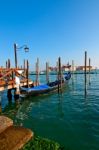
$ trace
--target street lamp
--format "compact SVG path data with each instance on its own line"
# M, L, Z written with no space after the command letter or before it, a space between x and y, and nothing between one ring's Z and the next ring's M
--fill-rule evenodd
M15 66L17 69L17 50L19 50L23 48L24 48L24 51L27 52L29 51L29 47L28 49L27 45L24 45L20 47L17 46L15 42L14 44L14 48L15 58Z

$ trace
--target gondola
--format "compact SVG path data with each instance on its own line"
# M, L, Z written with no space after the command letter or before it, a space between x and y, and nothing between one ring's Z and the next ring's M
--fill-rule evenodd
M71 77L71 73L69 72L65 74L65 77L60 80L57 80L53 82L49 82L49 83L36 86L28 87L20 87L20 97L37 96L43 94L44 94L55 91L57 90L59 85L61 84L63 87L67 81L68 82Z

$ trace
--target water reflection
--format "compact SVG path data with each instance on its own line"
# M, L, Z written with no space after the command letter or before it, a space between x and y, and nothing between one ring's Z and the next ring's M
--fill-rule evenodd
M89 73L89 87L91 84L91 75Z
M0 115L2 112L2 107L0 102Z
M62 95L58 95L58 111L61 118L65 117L64 116L63 107L63 96Z
M9 114L12 115L10 114L14 115L17 111L20 106L20 102L18 101L14 101L16 102L9 101L7 105L5 107L2 112L5 113Z
M87 84L85 82L84 94L85 100L87 96Z

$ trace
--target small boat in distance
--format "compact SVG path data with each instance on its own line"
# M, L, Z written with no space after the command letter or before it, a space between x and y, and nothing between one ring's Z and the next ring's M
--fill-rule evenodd
M64 78L60 79L62 80L57 80L53 82L49 82L49 83L36 86L28 87L20 87L20 94L21 92L20 97L37 96L43 94L44 94L55 91L57 90L59 85L62 84L62 86L65 85L66 81L67 83L71 77L71 73L69 72L65 74Z

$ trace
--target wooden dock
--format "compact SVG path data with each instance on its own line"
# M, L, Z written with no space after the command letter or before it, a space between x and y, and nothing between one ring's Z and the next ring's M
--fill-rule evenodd
M15 81L10 80L10 81L7 82L7 83L4 81L0 81L0 92L6 90L11 89L15 89L17 87ZM20 86L27 86L27 79L25 80L26 79L22 80L21 81ZM28 83L29 81L29 85L35 84L34 85L36 84L33 82L33 81L29 80Z
M11 91L12 90L14 89L15 91L17 88L17 86L15 78L17 75L20 80L20 85L19 85L20 87L24 86L28 86L28 87L32 85L32 86L34 85L35 87L36 83L29 79L28 70L28 69L13 68L0 68L0 92L5 91L3 90L7 90L7 96L10 97L12 96Z

